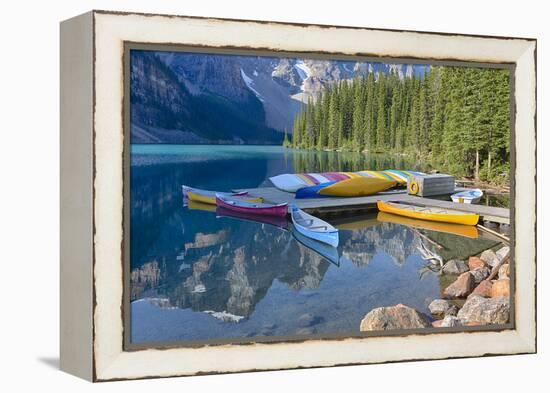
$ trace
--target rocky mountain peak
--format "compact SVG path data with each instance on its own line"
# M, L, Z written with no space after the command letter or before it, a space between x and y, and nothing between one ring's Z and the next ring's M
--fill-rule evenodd
M289 58L182 52L150 51L132 51L132 130L142 143L203 143L239 141L246 143L273 142L283 137L274 135L274 131L292 130L294 118L304 104L315 100L323 89L339 81L362 77L369 73L395 74L402 78L424 75L429 65L395 64L342 60ZM245 135L235 135L239 131L246 130Z

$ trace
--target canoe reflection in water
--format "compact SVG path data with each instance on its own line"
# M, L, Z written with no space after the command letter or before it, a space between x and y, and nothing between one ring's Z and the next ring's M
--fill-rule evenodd
M303 246L316 253L320 255L324 258L337 266L341 265L340 264L340 257L337 248L327 244L319 242L304 235L299 232L293 227L292 234L297 241Z
M286 218L274 216L250 214L235 211L202 203L189 200L188 205L189 209L200 210L211 212L215 212L218 218L227 217L253 223L268 224L288 232L290 223ZM305 247L319 255L335 265L339 266L339 256L337 248L320 242L303 235L294 228L292 228L292 234L294 239L299 242L301 246Z
M377 220L383 222L387 222L399 224L419 229L423 229L438 232L453 234L470 238L475 239L479 236L477 227L474 226L439 222L429 221L416 219L383 212L379 212L377 216Z
M203 204L197 205L197 202L190 201L189 208L213 212L216 212L217 218L227 217L254 223L268 224L286 231L289 230L290 223L286 218L274 216L250 214L235 211L219 207L212 209L211 205ZM302 234L294 228L292 228L292 235L294 239L300 243L300 245L321 256L330 262L338 266L339 266L339 256L337 248L310 238Z
M155 236L154 247L146 253L152 256L132 264L131 276L132 318L132 341L139 342L216 339L220 338L348 332L357 331L361 318L372 308L387 304L403 302L427 313L427 300L438 297L440 289L437 277L426 277L420 282L417 271L425 264L417 250L427 235L445 248L436 250L443 259L461 258L494 245L493 241L475 237L473 233L453 232L454 226L423 227L421 223L407 221L387 215L368 215L344 219L328 219L340 231L340 246L336 248L313 240L292 229L288 219L244 214L190 201L189 205L165 222L166 227ZM179 245L175 250L172 246L176 240Z

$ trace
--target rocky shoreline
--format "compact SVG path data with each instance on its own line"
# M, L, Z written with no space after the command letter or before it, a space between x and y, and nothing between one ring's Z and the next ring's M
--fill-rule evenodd
M476 256L469 257L468 261L454 259L445 263L441 270L441 282L451 282L442 286L441 298L432 300L428 307L430 315L426 315L413 308L403 304L399 304L392 306L375 308L365 315L360 324L360 332L400 329L415 329L432 327L439 328L444 328L466 326L478 326L508 323L510 318L510 267L509 262L510 250L509 246L504 246L496 251L489 249Z

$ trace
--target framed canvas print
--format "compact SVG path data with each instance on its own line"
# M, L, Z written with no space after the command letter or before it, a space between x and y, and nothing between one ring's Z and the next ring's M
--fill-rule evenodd
M536 352L536 100L536 40L348 27L93 11L61 23L61 369L95 382L99 381L494 355Z

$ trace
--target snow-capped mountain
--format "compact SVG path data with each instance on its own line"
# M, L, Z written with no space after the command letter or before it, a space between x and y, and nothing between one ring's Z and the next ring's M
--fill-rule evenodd
M136 104L137 109L132 108L133 140L140 142L153 142L166 139L166 130L171 129L169 143L207 143L211 142L226 143L275 143L277 132L291 131L295 114L310 100L314 100L326 86L344 79L350 79L370 73L395 73L401 78L424 75L429 65L395 64L317 59L306 59L252 56L206 54L202 53L135 51L132 55L132 90L132 105ZM151 102L151 92L158 99ZM171 93L163 96L158 90ZM176 100L162 100L169 97ZM169 123L166 119L175 120Z

